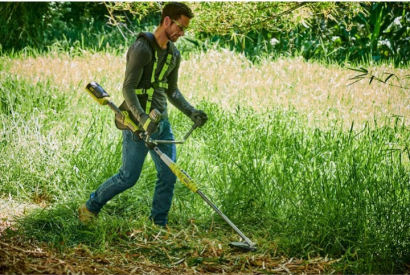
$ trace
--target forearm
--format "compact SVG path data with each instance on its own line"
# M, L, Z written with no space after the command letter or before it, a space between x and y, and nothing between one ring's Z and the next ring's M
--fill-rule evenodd
M184 97L180 91L177 84L178 83L178 79L180 63L180 57L178 54L177 64L173 71L170 74L168 78L168 82L169 86L167 92L166 91L167 97L169 102L176 107L176 108L189 117L195 109Z
M189 117L195 109L184 97L177 87L174 91L171 91L167 92L168 99L170 103L176 107L176 108Z
M137 119L139 120L141 115L145 113L145 112L141 105L137 95L136 94L134 89L130 89L126 87L124 87L123 90L123 94L125 101L127 104L130 110Z

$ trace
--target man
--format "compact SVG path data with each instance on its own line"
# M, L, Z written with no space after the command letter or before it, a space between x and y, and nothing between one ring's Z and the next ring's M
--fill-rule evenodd
M137 39L127 52L127 62L123 87L124 102L120 108L129 112L131 117L154 139L165 140L175 140L168 119L167 106L167 100L201 127L207 122L207 116L202 110L197 110L188 103L179 90L177 84L181 55L174 45L178 38L184 35L185 31L194 15L189 7L182 3L170 2L163 9L160 24L153 34L149 33L144 36L139 35ZM157 172L157 178L150 217L156 225L166 226L168 221L168 214L171 204L176 177L158 155L147 147L142 140L135 140L131 131L123 130L123 137L122 158L123 164L118 173L99 186L95 192L91 193L90 198L79 209L79 219L84 223L91 221L100 211L104 205L116 195L135 185L140 175L143 164L148 151L154 161ZM159 144L159 149L174 161L176 160L176 148L174 144ZM151 120L148 114L152 109L157 109L161 114L161 121L157 124ZM123 125L116 122L118 128L124 129Z

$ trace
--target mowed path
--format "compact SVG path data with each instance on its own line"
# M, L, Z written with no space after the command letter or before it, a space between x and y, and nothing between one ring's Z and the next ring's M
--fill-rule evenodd
M23 217L35 208L40 208L45 206L33 204L20 203L10 198L0 198L0 274L114 274L187 274L210 273L235 273L258 274L266 272L271 273L315 274L332 272L332 265L339 261L320 257L305 260L289 257L278 257L272 258L264 252L249 253L225 251L219 249L196 256L200 261L194 265L187 259L182 259L175 261L170 258L170 262L153 262L149 260L149 255L123 252L121 248L111 250L103 255L94 253L85 245L80 244L77 246L59 251L50 247L45 243L38 242L20 234L16 224L16 219ZM221 264L213 260L215 256L220 257L224 253L224 260ZM241 264L236 264L241 257Z

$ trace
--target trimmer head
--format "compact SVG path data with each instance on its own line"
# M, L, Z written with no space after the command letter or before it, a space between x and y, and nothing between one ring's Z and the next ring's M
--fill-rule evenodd
M250 246L248 243L244 242L232 242L228 244L230 245L228 246L235 248L242 249L240 250L255 252L257 249L258 248L254 246Z

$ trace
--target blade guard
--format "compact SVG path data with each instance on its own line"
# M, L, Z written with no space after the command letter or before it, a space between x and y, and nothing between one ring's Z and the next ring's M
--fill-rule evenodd
M86 87L86 90L94 100L98 102L101 105L107 105L110 100L109 99L109 94L97 83L93 81L94 82L90 82Z
M244 242L231 242L229 245L230 247L235 248L241 249L241 250L254 252L258 249L257 248L256 246L250 246L248 243Z

